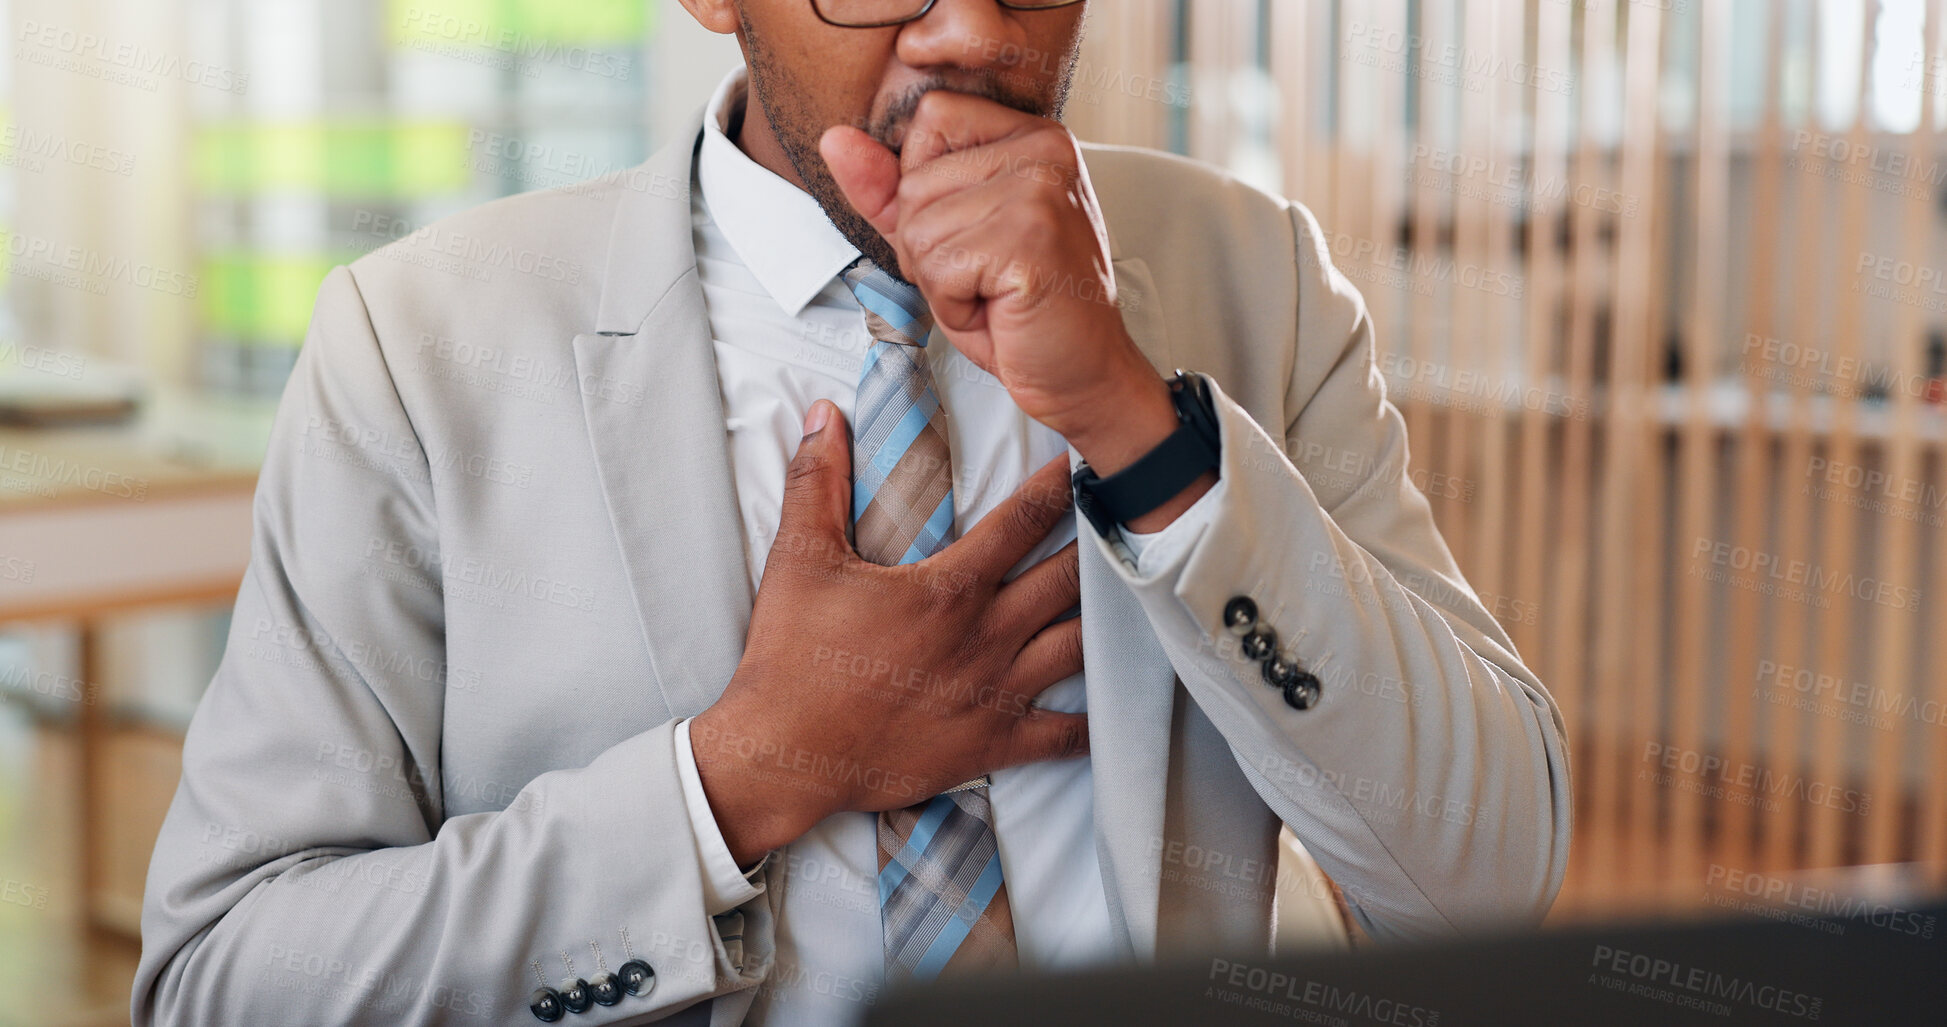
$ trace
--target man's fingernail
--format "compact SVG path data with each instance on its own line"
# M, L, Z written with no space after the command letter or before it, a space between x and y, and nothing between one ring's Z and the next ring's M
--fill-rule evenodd
M831 405L821 400L814 403L809 412L805 424L804 433L808 436L823 430L829 421Z

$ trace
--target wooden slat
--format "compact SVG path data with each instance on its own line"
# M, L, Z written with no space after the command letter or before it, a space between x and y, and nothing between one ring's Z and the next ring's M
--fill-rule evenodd
M1766 24L1762 109L1752 159L1754 179L1747 278L1746 331L1738 341L1748 407L1741 429L1734 434L1736 482L1728 499L1732 543L1754 551L1766 548L1770 485L1779 479L1772 467L1773 434L1766 416L1766 404L1772 389L1761 362L1763 340L1776 337L1779 218L1767 213L1781 210L1781 177L1784 147L1780 92L1786 10L1781 4L1761 8ZM1753 589L1720 589L1728 605L1725 649L1727 670L1724 689L1724 758L1730 766L1750 766L1756 749L1754 710L1760 660L1760 599ZM1749 867L1751 856L1752 805L1734 801L1724 803L1718 811L1723 819L1714 847L1714 858L1727 866ZM1751 336L1761 341L1755 350L1745 346Z
M1426 55L1452 38L1452 0L1423 0L1420 6L1420 35L1426 44L1421 53L1408 56L1419 63L1410 88L1416 89L1418 116L1416 147L1431 154L1447 148L1455 97ZM1413 250L1415 257L1430 261L1439 259L1444 251L1442 237L1452 209L1451 194L1452 176L1429 160L1416 168L1412 190ZM1435 359L1435 341L1446 326L1434 290L1415 287L1409 297L1407 361L1402 366L1419 369ZM1434 408L1421 396L1404 405L1409 440L1418 470L1441 466L1434 440Z
M1484 395L1466 397L1464 408L1483 409L1473 505L1477 510L1474 562L1467 572L1478 588L1497 597L1506 595L1509 518L1509 414L1501 408L1501 398L1515 374L1516 362L1505 356L1506 349L1519 349L1521 305L1510 283L1523 279L1516 263L1514 222L1519 206L1508 197L1493 198L1507 188L1499 183L1513 177L1521 162L1524 95L1532 91L1532 83L1516 72L1525 56L1526 20L1522 0L1487 0L1489 20L1494 30L1483 43L1489 66L1497 71L1479 76L1491 126L1484 141L1492 166L1500 170L1489 181L1476 183L1487 196L1485 249L1481 266L1496 284L1477 290L1486 315L1478 321L1476 361L1458 366L1486 375L1493 387Z
M1936 742L1923 747L1921 784L1916 797L1919 822L1916 827L1919 860L1935 864L1947 864L1947 746ZM1943 583L1947 583L1947 546L1935 528L1932 569L1926 603L1926 622L1931 629L1931 658L1925 665L1935 670L1915 676L1916 702L1933 704L1934 710L1947 706L1947 676L1938 672L1938 667L1947 666L1947 602L1939 595ZM1940 470L1944 457L1936 450L1933 483L1936 488L1947 487ZM1928 730L1937 730L1937 724L1927 723Z
M1855 364L1861 356L1861 337L1867 329L1863 299L1868 281L1855 270L1858 254L1866 251L1867 200L1872 190L1859 183L1840 184L1843 201L1840 211L1841 241L1833 251L1829 282L1836 293L1837 311L1829 349L1836 354L1838 368ZM1882 606L1865 608L1849 594L1819 591L1832 605L1815 613L1818 666L1844 680L1854 680L1851 660L1857 638L1867 637L1858 626L1862 615L1869 619L1884 615ZM1852 777L1846 759L1850 723L1838 717L1810 714L1814 727L1808 788L1848 790ZM1817 566L1824 573L1839 574L1856 567L1858 515L1852 502L1823 502ZM1811 803L1807 808L1809 820L1807 866L1821 867L1839 864L1846 835L1857 825L1857 813L1846 811L1840 803ZM1856 115L1848 139L1854 153L1870 145L1870 97L1879 0L1861 2L1861 46ZM1832 397L1835 416L1826 456L1840 467L1860 467L1864 454L1858 438L1858 399L1841 395Z
M1409 155L1405 150L1406 131L1405 106L1406 76L1390 72L1378 72L1370 81L1370 105L1366 118L1370 128L1369 211L1362 233L1372 240L1378 258L1390 264L1399 246L1398 231L1406 206L1406 179L1402 170ZM1398 354L1405 346L1403 326L1412 291L1384 279L1376 279L1386 284L1363 289L1381 350ZM1378 30L1407 38L1407 0L1370 0L1365 10Z
M1899 304L1893 312L1891 354L1893 427L1886 455L1886 471L1898 494L1905 483L1920 481L1923 473L1919 440L1920 391L1912 386L1925 377L1925 321L1917 304ZM1872 740L1865 791L1877 804L1868 820L1861 862L1888 863L1901 859L1900 832L1905 816L1903 770L1916 725L1898 709L1888 715L1890 726L1866 731ZM1878 630L1873 647L1876 688L1905 698L1925 685L1913 662L1914 631L1922 611L1879 609L1875 620ZM1917 519L1930 513L1929 504L1896 501L1885 514L1885 531L1875 534L1882 544L1875 561L1876 575L1901 589L1928 595L1921 577ZM1904 201L1902 259L1912 266L1929 266L1934 243L1932 198L1928 189L1911 187ZM1930 169L1937 159L1936 100L1929 75L1922 74L1920 126L1910 139L1909 156L1916 168ZM1920 40L1921 68L1933 69L1936 50L1929 44L1939 32L1943 0L1927 0Z
M1170 44L1175 0L1120 0L1114 31L1107 31L1099 19L1091 31L1085 32L1064 123L1082 140L1166 149L1171 105L1153 99L1147 84L1166 80L1170 63Z
M1557 314L1566 300L1563 266L1557 259L1557 227L1573 208L1574 189L1564 189L1558 198L1548 194L1566 182L1570 102L1574 89L1534 90L1533 183L1527 221L1526 299L1523 377L1530 388L1544 388L1557 373L1567 370L1557 361ZM1526 403L1520 416L1518 494L1510 594L1524 613L1542 609L1546 563L1561 556L1563 542L1549 513L1564 498L1549 476L1553 419L1544 403ZM1546 649L1538 615L1533 621L1518 615L1508 627L1518 650L1544 672L1559 707L1565 710L1580 702L1579 676L1563 673L1539 655ZM1537 10L1533 66L1566 61L1572 52L1572 6L1564 3L1542 3ZM1558 601L1573 602L1573 597L1563 596Z
M1549 606L1549 634L1558 653L1555 677L1583 682L1581 702L1563 709L1572 733L1571 744L1580 752L1578 829L1582 839L1601 839L1571 848L1592 893L1609 887L1616 863L1613 839L1618 825L1620 766L1626 756L1613 732L1614 722L1603 719L1612 697L1592 670L1596 624L1592 614L1595 577L1595 438L1592 418L1572 418L1564 428L1562 550L1556 568L1554 602ZM1572 211L1570 267L1571 273L1567 388L1575 397L1595 397L1597 320L1606 317L1613 330L1613 305L1606 294L1610 263L1602 245L1601 231L1607 220L1594 205L1583 204ZM1577 187L1613 189L1610 158L1594 127L1603 110L1599 91L1591 85L1580 91L1584 100L1573 176ZM1614 73L1616 61L1616 24L1613 12L1584 11L1581 65L1585 82Z
M1363 140L1351 132L1361 114L1357 105L1371 85L1374 73L1362 59L1362 48L1350 38L1350 26L1368 22L1371 0L1338 0L1338 17L1334 45L1338 48L1331 72L1336 77L1333 144L1334 166L1331 217L1323 227L1335 241L1341 238L1369 239L1364 225L1370 211L1364 199L1369 168ZM1365 281L1364 270L1370 258L1340 255L1337 262L1360 281Z
M1921 621L1930 645L1920 671L1909 678L1917 704L1933 703L1932 709L1947 708L1947 675L1939 671L1947 662L1947 599L1940 592L1947 583L1947 541L1942 530L1929 524L1933 559L1924 594ZM1931 741L1921 747L1920 785L1915 796L1918 822L1915 826L1917 858L1938 865L1947 865L1947 746L1932 740L1940 724L1924 721L1920 728ZM1943 87L1942 71L1947 58L1947 17L1940 0L1929 0L1929 21L1927 55L1921 80L1934 106L1926 127L1929 133L1936 132L1941 108L1947 100L1938 94ZM1928 482L1934 489L1947 489L1947 452L1935 447ZM1930 134L1925 151L1928 170L1942 166L1939 139ZM1928 508L1932 516L1939 517L1942 506L1929 497ZM1938 417L1938 411L1929 411L1929 417Z
M1361 42L1351 39L1351 26L1373 24L1376 0L1340 0L1338 45L1347 48L1333 66L1339 78L1336 146L1337 165L1334 176L1333 217L1323 225L1330 238L1348 240L1347 252L1338 255L1338 264L1359 283L1362 292L1375 292L1372 286L1376 241L1371 227L1373 167L1366 104L1382 73L1368 58L1374 54Z
M1699 8L1700 25L1695 158L1696 193L1691 210L1695 264L1689 277L1692 291L1683 348L1684 419L1681 431L1677 488L1678 528L1672 555L1694 552L1695 539L1717 536L1711 517L1717 501L1717 442L1707 399L1717 368L1717 343L1722 327L1722 298L1728 286L1728 223L1730 203L1729 101L1731 5L1707 2ZM1706 665L1705 640L1711 629L1706 601L1710 593L1700 575L1687 573L1675 584L1672 737L1681 750L1701 751L1707 746L1705 728L1713 682ZM1664 878L1693 892L1703 881L1703 819L1707 812L1702 795L1678 788L1666 793L1672 809ZM1692 559L1688 570L1695 572L1707 566Z
M1669 285L1657 272L1677 250L1677 204L1660 199L1649 205L1643 228L1648 250L1638 254L1619 253L1621 261L1642 261L1641 269L1629 271L1641 284L1641 290L1626 294L1619 283L1618 304L1640 307L1639 337L1630 353L1630 375L1623 383L1625 417L1615 428L1637 436L1628 444L1636 486L1629 501L1637 513L1628 532L1603 541L1635 553L1662 554L1661 558L1636 561L1628 588L1636 602L1625 658L1633 709L1631 723L1636 747L1651 741L1670 742L1663 728L1666 705L1667 658L1665 584L1671 562L1664 510L1673 469L1667 460L1661 408L1670 325L1665 297ZM1646 892L1662 879L1666 854L1662 817L1672 793L1683 789L1638 778L1625 837L1628 841L1630 880ZM1655 26L1643 25L1644 53L1633 48L1642 6L1630 7L1631 44L1626 90L1654 90L1660 97L1663 68L1663 48L1672 24L1658 13ZM1649 183L1659 182L1669 158L1658 102L1645 135L1634 136L1645 155ZM1623 182L1630 188L1626 161Z
M1656 693L1653 680L1641 677L1643 622L1654 616L1655 607L1645 608L1643 584L1653 560L1638 557L1656 550L1642 548L1649 521L1657 520L1655 505L1646 502L1653 474L1645 444L1654 417L1646 384L1655 327L1650 308L1658 297L1651 277L1655 256L1651 217L1622 220L1618 229L1613 328L1608 365L1608 409L1604 428L1597 662L1593 671L1606 713L1599 722L1633 757L1650 738ZM1630 4L1626 9L1624 96L1625 113L1620 180L1622 192L1645 197L1644 210L1653 211L1659 152L1658 79L1662 19L1660 8ZM1648 775L1631 774L1623 830L1612 849L1623 857L1622 868L1632 878L1643 870L1644 832L1651 829L1657 786Z
M1331 4L1310 3L1303 5L1306 12L1309 37L1312 41L1306 54L1308 67L1317 64L1318 70L1310 74L1309 81L1312 92L1305 95L1314 117L1322 117L1327 109L1323 99L1330 96L1328 84L1336 74L1337 43L1332 33L1332 8ZM1322 203L1333 194L1335 184L1332 178L1336 168L1332 146L1324 124L1319 123L1318 145L1308 149L1305 155L1311 183L1311 193ZM1310 99L1316 94L1320 100Z
M1487 322L1488 301L1483 289L1463 284L1490 262L1492 206L1487 183L1478 175L1463 176L1453 201L1454 247L1451 281L1431 283L1449 297L1450 320L1436 381L1446 403L1437 468L1462 482L1477 481L1481 418L1466 394L1450 390L1462 369L1478 373L1487 344L1480 327ZM1469 60L1480 62L1495 49L1497 0L1470 0L1462 6L1460 67L1442 69L1456 80L1460 90L1459 145L1454 149L1469 161L1493 161L1497 95L1492 78L1468 73ZM1481 552L1475 529L1478 515L1461 490L1461 496L1440 496L1441 527L1464 572L1473 575L1481 569Z
M1329 175L1322 171L1330 141L1318 119L1319 67L1327 61L1318 55L1330 44L1329 31L1329 4L1272 4L1269 32L1269 71L1278 89L1280 116L1274 127L1287 196L1316 210L1320 197L1329 186Z
M1221 167L1230 166L1231 147L1243 127L1235 115L1229 87L1236 69L1251 62L1252 55L1244 52L1246 10L1238 0L1192 0L1189 35L1192 94L1198 100L1190 105L1190 156Z
M1332 126L1328 146L1324 149L1331 163L1326 178L1327 187L1318 194L1321 204L1316 211L1328 240L1351 230L1345 223L1350 213L1345 198L1355 187L1346 180L1356 174L1350 147L1344 137L1343 124L1345 113L1343 94L1352 87L1354 77L1342 24L1337 34L1328 36L1329 56L1323 73L1328 81L1324 95L1329 99L1327 116ZM1334 253L1334 261L1349 274L1357 274L1342 255ZM1344 3L1356 4L1361 0L1344 0Z
M1791 273L1792 310L1780 341L1804 347L1818 342L1811 326L1818 325L1825 290L1821 289L1825 179L1816 150L1793 153L1799 166L1793 182L1796 195L1790 251L1797 258ZM1789 384L1780 467L1786 477L1804 471L1812 456L1808 375L1800 368L1784 367ZM1813 616L1808 606L1772 600L1765 603L1776 664L1786 667L1806 667ZM1812 528L1809 496L1787 488L1780 497L1779 525L1773 543L1764 550L1780 560L1808 560ZM1774 774L1803 772L1799 757L1804 717L1787 704L1770 705L1765 767ZM1787 869L1797 866L1797 805L1787 803L1777 810L1767 809L1759 819L1761 834L1759 860L1764 869ZM1816 123L1813 104L1823 79L1820 60L1807 59L1806 117ZM1807 4L1807 40L1814 53L1824 19L1822 4Z

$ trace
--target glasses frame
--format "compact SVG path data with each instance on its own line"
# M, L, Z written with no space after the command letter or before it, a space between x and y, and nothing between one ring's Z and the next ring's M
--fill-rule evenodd
M889 27L905 24L925 17L937 4L939 0L926 0L917 12L905 18L858 24L834 20L822 9L826 0L809 0L820 20L835 27L867 29ZM1007 9L1023 11L1041 11L1058 9L1080 3L1084 0L1054 0L1050 3L1037 0L995 0L999 5Z

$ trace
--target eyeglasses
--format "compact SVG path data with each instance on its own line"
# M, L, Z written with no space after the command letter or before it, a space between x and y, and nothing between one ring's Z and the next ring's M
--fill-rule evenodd
M931 11L938 0L812 0L813 9L824 22L839 27L862 28L887 27L917 20ZM1053 9L1072 5L1082 0L996 0L1001 6L1015 10L1032 11Z

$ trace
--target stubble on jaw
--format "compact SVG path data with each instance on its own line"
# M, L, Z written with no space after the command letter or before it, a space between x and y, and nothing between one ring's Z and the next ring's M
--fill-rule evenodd
M774 135L793 169L834 227L867 258L902 281L906 280L893 247L853 208L837 184L819 150L819 140L829 127L801 101L805 92L786 74L740 6L739 15L746 47L749 88L747 102L762 102ZM1077 31L1075 43L1059 64L1054 98L1044 106L1037 97L1009 90L1006 71L997 71L974 82L949 85L942 79L919 83L896 97L870 124L859 126L898 155L905 130L925 93L945 87L991 100L1025 113L1060 120L1066 108L1083 32Z

